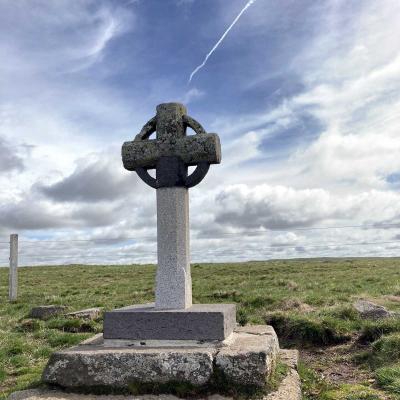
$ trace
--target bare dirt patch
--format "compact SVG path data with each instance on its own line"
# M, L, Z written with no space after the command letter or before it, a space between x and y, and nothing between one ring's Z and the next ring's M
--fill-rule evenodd
M329 383L334 384L340 384L344 383L351 384L356 384L366 382L374 383L374 379L372 374L370 371L361 368L352 361L352 355L361 348L355 343L355 338L352 341L347 343L338 345L315 349L304 349L300 350L300 357L302 361L317 372L324 379Z

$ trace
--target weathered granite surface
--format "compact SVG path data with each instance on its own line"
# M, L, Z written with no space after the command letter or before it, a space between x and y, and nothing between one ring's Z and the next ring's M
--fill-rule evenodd
M43 374L43 381L69 388L105 386L117 388L125 388L135 382L149 383L153 382L164 383L171 381L179 381L186 382L196 385L204 385L210 378L213 371L213 357L216 350L202 348L200 352L192 349L163 349L155 351L154 349L132 349L128 348L120 349L94 348L82 347L84 348L61 351L53 354Z
M177 397L165 394L159 395L138 395L134 396L108 395L85 395L65 392L59 389L55 390L45 389L34 389L16 392L10 395L8 400L180 400ZM297 369L298 359L299 355L297 350L280 350L279 354L281 362L285 363L289 368L287 375L281 382L277 390L267 394L261 400L301 400L301 384ZM197 398L197 400L231 400L231 398L222 396L217 394L213 394L204 398Z
M186 109L182 104L176 103L164 103L157 106L157 115L145 124L141 131L136 137L134 141L125 142L122 147L122 158L124 166L127 170L135 171L138 168L156 168L158 160L162 157L178 157L187 165L195 165L201 162L205 162L211 164L220 163L221 159L221 150L220 141L218 135L214 133L206 133L199 123L186 115ZM186 136L186 127L188 126L195 130L195 135ZM156 139L149 139L150 135L156 131Z
M370 301L364 300L357 300L354 304L355 309L357 310L362 318L375 320L385 318L396 316L396 313L389 311L384 307L376 304Z
M275 333L271 327L259 326L249 326L237 329L229 338L222 342L211 342L200 345L176 346L153 347L149 346L123 347L104 347L103 339L98 336L82 345L54 353L51 357L42 377L44 382L58 385L67 388L88 388L96 386L106 386L110 388L125 388L135 382L147 383L186 382L196 386L201 386L212 380L214 373L223 374L233 384L263 386L275 363L280 348Z
M279 354L280 361L287 366L292 369L297 369L299 361L299 351L294 349L289 350L285 349L280 349Z
M180 310L158 309L152 304L130 306L104 313L104 339L156 340L201 340L206 341L223 340L232 333L236 326L236 307L232 304L196 304L189 308Z
M236 329L233 335L235 336L231 345L224 347L216 354L215 361L216 365L224 374L229 380L242 385L247 385L264 386L273 369L279 350L278 339L274 330L271 326L244 326Z
M65 306L55 305L45 305L41 306L33 307L30 312L30 316L31 318L42 319L44 320L64 313L66 309L66 307Z
M195 165L200 162L206 162L212 164L219 163L221 159L219 136L213 132L208 134L200 134L183 137L178 139L172 143L160 142L157 140L135 141L129 141L124 143L122 149L122 155L124 167L128 170L135 171L138 167L149 168L155 168L160 157L180 157L183 162L187 165Z
M157 251L158 261L157 268L155 298L156 296L155 307L158 309L185 309L192 306L192 284L190 266L189 223L189 198L188 189L184 187L165 187L157 190Z

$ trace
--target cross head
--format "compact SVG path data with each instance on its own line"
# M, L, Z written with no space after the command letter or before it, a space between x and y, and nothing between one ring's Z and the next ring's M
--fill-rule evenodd
M153 188L172 187L176 186L191 187L197 185L207 174L210 164L217 164L221 162L221 149L218 135L214 133L206 133L202 126L187 114L186 107L178 103L165 103L157 106L156 116L148 121L133 141L125 142L122 147L122 158L124 166L127 170L135 171L143 181ZM148 172L149 169L156 169L156 178L152 177ZM197 166L192 174L188 175L188 166ZM196 135L186 135L188 126L194 131ZM156 131L156 138L150 140L150 136Z

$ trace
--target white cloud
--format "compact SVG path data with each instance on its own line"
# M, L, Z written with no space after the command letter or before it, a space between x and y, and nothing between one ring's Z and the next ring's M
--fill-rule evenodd
M22 171L24 168L24 163L22 157L18 153L18 148L9 144L0 136L0 173L12 171Z
M180 6L185 6L193 4L195 0L176 0L177 5Z
M214 129L240 137L235 142L245 142L243 149L244 160L258 160L257 166L245 167L237 182L245 182L245 177L251 175L255 184L267 181L272 184L279 182L291 186L299 187L334 188L342 193L362 191L371 189L390 190L386 177L400 172L400 160L398 156L400 148L400 55L397 38L400 34L398 19L400 8L398 1L386 1L379 5L375 2L349 3L332 1L323 4L315 34L293 58L288 73L294 73L301 82L304 88L301 92L285 98L281 103L265 112L216 120ZM277 141L289 128L296 129L304 116L310 116L321 125L320 136L310 142L301 139L297 148L287 150L288 154L276 164L272 157L278 155L266 147L261 150L261 145L265 140L274 137ZM239 162L241 153L235 150L232 162ZM231 157L229 147L235 147L232 142L227 145L228 161ZM252 15L255 26L258 16ZM245 137L258 139L246 141Z
M351 221L356 224L377 223L389 220L396 220L400 217L399 193L373 190L355 194L337 195L323 189L298 189L282 186L273 186L265 184L251 187L243 184L239 185L229 186L218 193L216 197L217 210L215 215L216 221L220 224L237 228L256 229L269 229L276 230L316 226L317 223L321 226L333 226Z
M340 7L323 21L328 27L316 40L305 53L297 57L294 68L301 69L303 78L307 88L305 92L290 99L290 104L295 113L305 110L322 122L326 128L319 138L306 149L293 155L293 162L299 165L307 171L308 180L323 184L323 180L350 183L355 188L385 188L385 176L400 171L400 162L397 156L400 148L400 112L400 53L398 47L397 38L400 34L397 15L400 11L398 2L387 1L378 5L374 2L362 3L363 7L352 19L352 23L346 27L336 21L342 17Z
M181 100L182 103L184 104L188 104L201 98L205 95L204 91L200 90L197 88L191 88L186 92Z
M32 77L39 73L46 72L65 72L78 70L88 67L94 62L100 59L108 44L111 40L132 27L133 14L130 10L119 7L112 8L101 2L85 1L72 3L64 0L50 3L37 0L31 2L22 1L18 3L1 3L0 8L1 14L0 21L3 27L4 40L1 41L0 50L3 59L8 60L0 68L2 72L28 74Z

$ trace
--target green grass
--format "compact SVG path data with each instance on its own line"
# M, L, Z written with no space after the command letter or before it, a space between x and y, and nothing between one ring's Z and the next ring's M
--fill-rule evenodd
M298 372L301 378L302 386L303 400L308 400L321 399L324 394L329 390L329 386L325 380L318 374L304 363L300 361L298 367Z
M347 343L357 335L361 349L355 347L352 351L362 353L357 361L371 370L372 377L384 368L392 368L393 360L384 360L376 365L368 361L377 355L380 340L391 337L400 331L400 323L395 321L377 322L361 321L350 306L354 299L362 297L374 299L394 311L400 311L400 302L384 296L400 296L400 259L315 259L311 260L290 260L228 264L194 264L192 268L194 303L235 302L238 307L238 321L242 324L263 324L267 321L274 325L284 346L295 346L299 348L312 348ZM101 331L102 321L89 322L62 318L52 318L47 321L37 321L29 318L29 310L36 305L53 304L66 305L70 311L91 307L102 307L107 310L131 304L154 301L154 289L155 267L150 265L112 266L85 266L75 265L66 267L39 267L19 269L19 297L17 302L10 304L7 300L8 284L7 269L0 268L0 392L3 397L12 391L37 385L42 371L51 353L55 350L73 345ZM331 384L319 379L319 372L309 369L302 374L305 388L311 393L306 399L323 399L335 391L342 390L350 400L358 398L353 395L359 389L363 397L377 395L376 388L363 385L351 385L351 390L342 384ZM379 383L380 387L388 395L397 395L393 388L397 384ZM381 354L387 348L382 344ZM312 379L313 373L318 379Z
M381 394L376 390L372 388L363 385L355 384L350 384L346 385L343 385L339 388L329 390L323 394L322 399L325 400L378 400L382 399Z
M283 313L274 313L266 317L265 322L274 327L276 332L279 337L287 342L291 342L295 344L308 345L330 345L342 343L350 340L349 329L345 324L332 318L314 316L292 315L287 315Z
M400 365L398 364L390 367L382 367L376 371L376 377L378 385L384 389L396 395L400 399Z
M312 400L316 399L325 400L376 400L387 399L387 397L382 397L382 394L376 389L364 384L347 384L337 385L329 384L317 373L300 361L298 371L302 381L303 400Z
M397 333L382 337L373 343L372 348L372 355L374 358L376 364L383 365L395 362L400 360L400 333Z
M400 332L400 318L390 318L382 320L366 322L363 326L361 330L361 334L359 338L359 342L366 344L371 343L377 340L383 336L383 335L387 335L396 332Z

